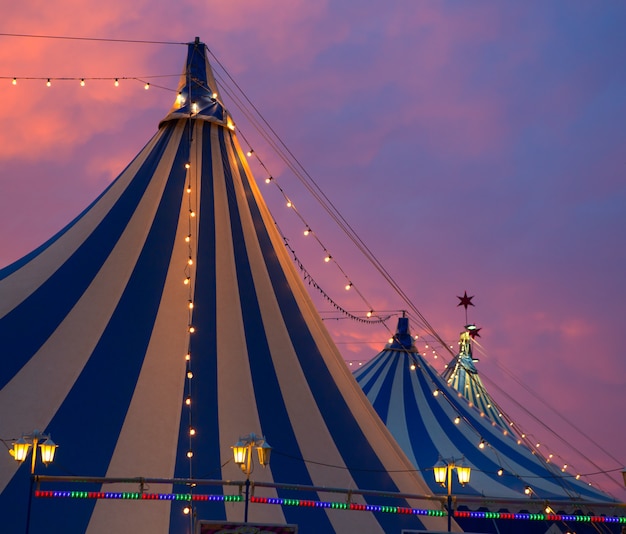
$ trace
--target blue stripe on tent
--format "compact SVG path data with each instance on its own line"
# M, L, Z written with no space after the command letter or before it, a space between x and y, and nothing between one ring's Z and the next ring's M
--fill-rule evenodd
M61 446L53 465L55 470L86 476L105 476L134 391L154 325L170 261L180 209L185 177L184 162L188 160L187 144L182 144L177 154L171 174L146 241L127 286L111 319L81 374L47 428ZM31 518L32 532L49 531L52 525L62 532L85 532L95 501L79 506L81 514L73 501L43 500L37 502ZM15 477L0 497L0 509L8 509L4 499L27 494L28 477ZM84 439L73 442L63 437L76 434L78 427ZM3 527L8 532L17 532L22 529L9 527L3 519ZM98 487L86 485L80 490L93 491ZM65 489L76 490L74 485ZM23 508L21 502L14 505Z
M272 463L272 473L275 480L307 485L313 484L305 464L294 457L301 457L301 451L280 388L267 339L245 242L240 213L230 166L225 166L225 180L229 209L231 228L244 328L247 343L250 367L261 426L268 440L276 448ZM301 531L305 533L304 524L312 532L329 532L333 529L324 510L317 510L313 525L311 510L298 507L286 507L283 511L288 523L296 523L301 525ZM277 493L283 498L316 499L315 494L308 495L301 492L294 493L280 488ZM219 135L223 161L228 161L226 142L223 135ZM252 193L246 183L245 191L248 203L253 202ZM264 255L274 255L271 244L263 249ZM262 221L258 212L252 216L257 224ZM243 176L244 170L239 160L239 171ZM280 455L280 450L285 451L285 455Z
M203 126L203 145L200 196L200 206L198 228L196 274L194 278L194 304L193 323L202 325L190 339L191 365L194 375L193 384L203 386L193 388L191 411L184 403L184 398L187 394L187 387L179 403L182 408L174 477L179 478L196 477L200 478L221 479L221 458L218 410L218 390L216 328L217 303L216 298L214 186L212 171L211 143L206 141L210 136L211 125L206 122ZM194 502L197 518L226 518L225 504L217 502ZM173 502L170 520L170 532L185 532L191 518L182 514L183 504ZM191 413L197 433L192 442L194 452L192 470L186 454L190 443L188 431ZM223 494L222 486L214 486L210 493ZM188 486L177 490L189 492Z
M75 305L98 272L126 227L148 185L161 158L163 149L170 140L171 131L161 137L135 177L109 212L98 226L68 260L39 288L0 320L0 337L7 352L12 356L4 360L0 372L0 388L3 388L43 345Z
M41 254L75 225L86 213L90 211L93 206L98 203L101 198L106 195L109 190L117 181L113 180L100 195L71 221L54 235L38 247L19 259L3 268L0 269L0 281L12 274ZM140 155L146 147L153 140L150 140L139 153ZM121 176L132 163L132 161L120 175ZM133 161L137 159L135 157Z
M327 367L311 334L298 306L277 256L268 252L273 251L273 246L263 222L260 211L246 177L241 167L244 187L260 245L264 253L264 257L282 315L303 371L327 427L358 488L377 489L383 492L397 492L398 488L364 435ZM382 514L376 518L386 532L398 531L402 528L415 528L416 523L422 524L417 518ZM400 500L381 497L367 497L367 503L395 506L409 505ZM303 528L302 533L309 532ZM318 528L311 532L319 532Z

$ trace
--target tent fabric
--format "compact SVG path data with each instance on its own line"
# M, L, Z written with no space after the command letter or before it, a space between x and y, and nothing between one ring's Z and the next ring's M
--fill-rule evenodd
M165 481L150 485L149 491L236 494L239 489L221 485L193 488L164 480L191 478L240 482L246 478L232 459L231 445L250 432L264 436L273 448L270 466L255 466L252 481L372 491L364 497L355 493L351 502L439 509L439 502L422 499L399 499L377 493L430 494L429 488L387 430L349 372L316 311L276 229L247 164L210 69L204 43L190 42L177 102L159 126L159 130L113 183L70 224L29 255L0 270L0 428L3 438L16 438L35 429L45 430L59 446L55 461L46 469L38 462L36 474L82 477L151 477ZM193 519L243 521L243 503L197 502L192 514L183 514L184 502L144 502L34 498L30 514L30 532L137 533L191 532ZM446 519L378 513L249 504L251 522L298 524L300 533L400 532L402 528L443 528ZM21 532L27 516L30 461L19 465L6 453L0 461L0 511L4 532ZM327 500L346 499L329 492L256 487L255 496ZM53 488L93 491L139 491L126 483L73 485L63 482Z
M461 505L465 496L471 509L476 509L480 501L493 512L503 506L490 503L490 499L510 499L513 503L507 508L527 509L532 506L530 498L526 497L525 488L530 487L534 501L555 503L577 501L580 509L593 510L593 505L617 503L615 499L560 469L531 450L500 411L491 409L495 404L480 381L470 351L463 341L469 342L469 336L461 336L461 351L447 371L441 376L417 350L410 332L408 317L400 317L395 336L378 355L354 372L354 376L381 418L434 494L445 494L447 490L435 482L433 468L439 461L461 461L472 468L469 484L461 486L453 475L453 492ZM472 528L479 528L475 521ZM478 447L482 440L484 448Z
M472 347L472 332L475 325L466 325L465 330L461 333L459 341L459 352L447 366L442 375L449 385L466 399L469 405L477 408L492 424L498 426L503 431L515 433L515 428L513 422L507 419L505 414L486 389L475 365L478 360L474 358ZM520 436L518 432L516 436L519 440Z

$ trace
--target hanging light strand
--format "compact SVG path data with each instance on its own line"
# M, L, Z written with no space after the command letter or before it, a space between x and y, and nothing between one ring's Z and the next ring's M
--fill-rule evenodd
M131 81L140 83L145 88L156 88L170 92L177 92L175 90L159 84L156 84L148 80L174 77L179 78L181 74L165 74L161 75L141 76L116 76L108 77L97 76L93 77L81 76L66 77L44 76L0 76L0 80L6 80L16 87L21 81L37 81L45 83L49 87L56 82L73 82L77 83L81 86L86 86L91 81L108 81L117 88L122 81Z
M330 254L327 248L317 233L312 231L311 226L275 178L274 179L256 151L251 148L247 152L247 157L254 157L257 162L267 173L266 183L271 183L276 187L282 196L286 204L300 221L302 225L304 235L313 239L324 253L325 263L332 261L343 276L345 281L345 289L355 291L370 311L367 315L371 316L373 311L373 307L362 293L355 285L341 266ZM290 247L294 260L296 260L301 271L306 272L307 276L305 280L323 294L324 298L331 302L339 311L340 307L312 280L312 278L301 262L297 258L294 250ZM365 323L379 323L384 321L372 321L364 320ZM245 136L238 130L242 138L247 142ZM282 232L281 233L286 244L287 240ZM346 316L355 317L348 313Z

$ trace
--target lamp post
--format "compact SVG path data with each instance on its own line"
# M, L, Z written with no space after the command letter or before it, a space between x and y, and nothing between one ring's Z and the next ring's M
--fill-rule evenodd
M244 522L248 523L249 488L250 490L250 475L254 468L254 464L252 460L252 449L256 448L259 462L262 467L269 465L270 454L272 449L263 436L257 436L254 432L240 438L238 442L232 447L233 451L234 460L246 475L246 481L244 518Z
M438 463L433 468L436 482L445 487L447 481L447 529L449 533L451 530L452 503L452 472L455 468L457 471L458 479L460 484L464 485L469 482L470 478L471 468L465 465L462 459L455 463L455 459L450 459L445 461L440 458Z
M27 509L26 530L26 534L28 534L30 529L30 521L34 476L38 444L39 446L42 461L46 466L53 461L57 446L51 439L50 435L42 433L36 429L29 434L23 434L22 437L15 441L12 448L8 451L14 459L21 464L26 460L31 447L33 448L31 462L29 496Z

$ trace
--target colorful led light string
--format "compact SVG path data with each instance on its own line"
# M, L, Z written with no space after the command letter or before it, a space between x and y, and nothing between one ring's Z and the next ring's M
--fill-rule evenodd
M40 498L101 499L155 501L181 501L192 502L203 501L242 502L244 498L240 495L216 495L181 493L104 492L36 490L35 497ZM371 505L331 501L320 501L250 496L251 503L313 508L380 513L442 517L447 515L447 511L383 505ZM501 512L463 511L455 510L452 515L457 518L491 519L533 521L561 521L595 523L609 523L626 524L626 517L616 516L565 514L516 513Z
M317 501L293 499L270 498L251 496L251 502L263 504L270 504L286 506L311 507L386 513L409 515L418 515L442 517L447 515L446 511L389 506L356 504L356 503ZM510 513L498 512L482 512L460 511L453 511L453 516L459 518L493 519L522 520L565 521L603 523L615 523L626 524L626 517L611 516L575 515L553 514Z
M243 495L216 495L181 493L157 493L135 492L99 492L77 491L36 490L35 497L40 498L59 498L82 499L102 499L125 500L176 501L185 501L187 502L198 501L243 502Z

